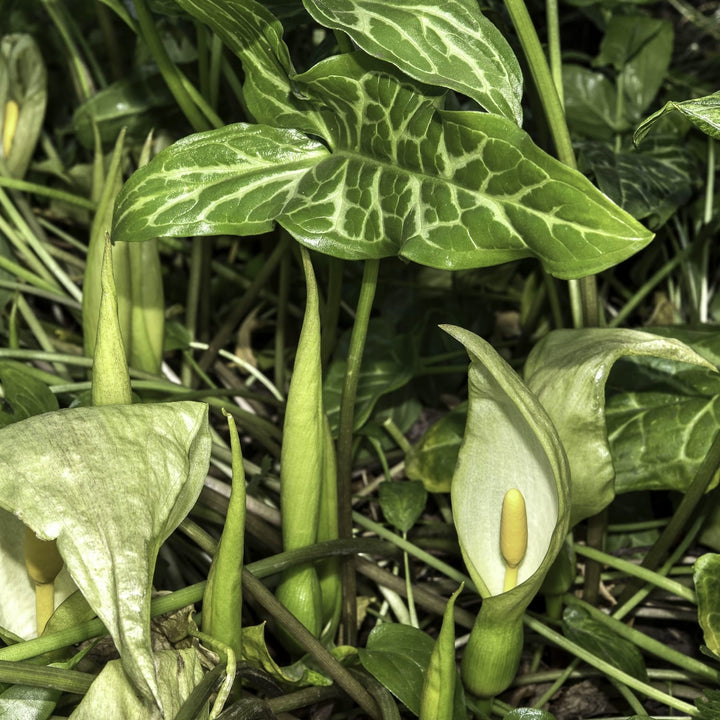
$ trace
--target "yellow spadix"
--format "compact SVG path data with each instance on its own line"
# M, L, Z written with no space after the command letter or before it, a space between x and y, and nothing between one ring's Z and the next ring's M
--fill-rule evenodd
M518 577L518 568L525 556L527 549L528 536L527 515L524 497L518 489L512 487L505 495L503 500L500 530L500 540L501 552L506 565L503 592L509 591L517 585Z
M10 100L6 103L4 117L2 143L3 153L3 157L8 158L17 127L19 116L19 104L13 100Z
M25 561L29 577L35 585L36 601L36 616L37 634L41 635L47 622L54 610L54 580L63 567L63 560L58 551L55 540L49 541L39 539L30 528L26 528L25 539Z

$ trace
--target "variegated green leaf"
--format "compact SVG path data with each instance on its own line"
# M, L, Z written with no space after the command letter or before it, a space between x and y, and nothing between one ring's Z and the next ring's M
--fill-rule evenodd
M395 255L436 268L459 269L488 266L527 257L538 257L549 272L564 279L601 271L632 255L651 240L652 234L598 191L585 177L542 152L513 121L487 113L440 111L441 93L398 77L393 67L359 53L330 58L296 79L296 88L320 107L330 138L331 151L296 131L240 124L183 139L163 152L134 174L117 197L114 240L143 240L162 235L252 234L269 230L275 218L302 243L330 255L347 259L369 259Z
M637 363L626 363L623 368L627 381L622 382L623 391L608 397L606 412L607 431L615 472L615 490L617 494L649 489L668 489L683 492L687 490L709 450L716 432L720 429L720 375L714 372L678 363L663 363L658 369ZM715 487L718 480L716 476L710 487Z
M607 378L614 364L622 357L646 356L670 359L712 370L712 366L690 348L677 340L662 338L643 332L624 329L604 329L590 328L579 330L556 330L545 336L531 351L525 367L526 382L542 403L558 431L569 460L572 479L572 525L600 511L610 503L615 496L616 458L611 454L606 423L605 395Z
M423 82L453 89L472 98L488 111L502 115L521 124L522 74L516 57L500 31L482 15L475 0L447 0L441 3L423 2L419 0L395 0L391 3L380 0L305 0L305 6L315 20L328 27L346 32L362 49L376 57L392 63L408 75Z
M274 219L280 214L303 174L327 154L327 150L320 144L293 130L282 130L260 125L235 124L224 128L186 137L160 153L146 165L135 172L118 197L114 218L113 239L130 241L147 240L155 236L209 235L231 233L242 235L266 232L272 228Z
M419 263L439 268L458 269L487 266L530 256L539 257L549 272L560 277L572 277L602 270L638 251L653 235L618 208L579 174L542 152L524 131L508 120L493 114L440 111L438 94L398 78L389 67L357 54L330 58L296 79L298 89L322 106L325 121L333 136L333 153L319 162L302 180L279 222L301 241L331 255L351 259L398 255Z
M192 16L208 25L241 60L245 74L244 99L256 121L278 127L288 127L323 134L321 126L312 106L293 92L291 80L295 73L288 49L282 39L283 27L270 11L254 0L177 0L178 4Z
M695 99L679 102L667 102L664 107L644 120L636 130L633 138L635 143L640 143L645 137L652 127L659 119L667 114L677 111L704 133L715 139L720 141L720 90L710 95Z
M580 168L595 180L599 188L621 207L637 219L648 218L651 227L661 226L678 207L688 201L699 175L695 158L681 146L665 144L654 146L650 143L641 149L614 150L610 142L595 141L581 144Z
M698 620L703 632L705 644L716 655L720 654L720 608L717 601L720 596L718 584L720 577L720 555L712 553L702 554L696 561L693 570L693 579L697 594L698 602Z

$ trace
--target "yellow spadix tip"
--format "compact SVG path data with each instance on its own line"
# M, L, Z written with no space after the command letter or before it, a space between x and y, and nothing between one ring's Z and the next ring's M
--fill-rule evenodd
M63 561L57 549L55 540L47 541L38 538L30 528L26 528L25 539L25 561L29 577L35 584L45 584L53 582L63 566Z
M514 588L517 584L518 567L525 556L527 548L528 536L526 507L524 497L518 489L512 487L505 495L503 500L500 529L500 542L501 552L506 565L504 592Z
M8 100L5 106L2 143L3 153L3 157L8 158L17 127L19 116L19 104L13 100Z

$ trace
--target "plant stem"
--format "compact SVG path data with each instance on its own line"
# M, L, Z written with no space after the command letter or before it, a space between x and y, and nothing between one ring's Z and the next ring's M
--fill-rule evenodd
M43 688L78 694L86 694L96 676L88 673L51 666L46 667L31 663L12 661L0 661L0 682L26 686Z
M333 657L330 653L274 596L249 570L243 569L243 589L279 623L284 627L305 650L312 654L314 660L322 670L326 673L351 697L355 700L369 717L379 720L381 716L374 699L360 682Z
M505 0L505 4L519 38L544 111L549 128L555 144L557 156L561 162L576 170L576 160L562 105L537 33L526 6L524 0Z
M338 502L338 528L340 540L352 538L352 463L354 416L354 409L361 365L372 305L376 291L379 265L379 260L365 260L362 282L352 331L340 407L337 448ZM347 556L342 564L343 611L342 616L343 644L352 645L356 644L357 626L356 585L354 556Z
M543 705L551 700L559 689L562 687L576 669L581 662L578 658L574 658L559 675L552 684L535 702L533 706L535 708L542 708Z
M203 371L207 370L215 360L219 351L231 337L241 319L247 314L258 296L265 287L270 276L272 274L289 245L290 236L282 230L278 244L264 263L262 268L251 284L245 291L235 307L233 307L228 318L220 329L212 339L207 349L200 358L199 365Z
M186 294L185 313L185 326L192 341L197 339L197 326L199 302L201 290L201 274L204 238L196 237L191 240L192 248ZM192 387L192 369L187 363L183 363L181 374L183 384Z
M276 315L274 359L274 385L281 392L285 392L286 373L285 362L285 341L287 312L290 284L290 255L286 253L281 257L278 278L278 298Z
M631 642L637 647L670 663L679 667L693 675L716 684L720 681L720 672L689 656L670 647L665 643L654 639L598 609L594 606L568 593L564 598L568 604L579 607L590 615L593 619L609 628L612 632Z
M54 199L74 205L94 212L97 208L97 203L84 197L65 191L16 178L5 176L0 176L0 186L9 188L13 190L31 193Z
M548 40L547 38L550 71L560 104L564 105L562 73L562 62L559 25L558 0L546 0L546 12Z
M629 575L640 579L697 605L697 599L694 591L681 583L667 578L649 569L586 546L574 542L573 549L577 554L598 561L625 572Z
M604 550L607 524L607 509L606 509L589 518L587 524L587 534L586 538L588 546L602 551ZM598 600L600 585L601 566L598 562L588 559L585 565L585 575L583 587L583 597L589 604L595 604Z
M380 537L392 543L405 552L415 557L422 562L435 569L459 583L464 583L467 590L477 593L477 588L469 577L412 543L359 513L353 511L352 519L360 526L375 533Z
M329 257L328 262L328 281L325 305L322 320L323 333L322 342L322 360L323 368L327 367L337 339L337 329L340 311L344 263L340 258Z
M146 44L176 102L196 132L208 130L211 126L193 100L181 76L181 72L168 56L159 34L146 0L133 0L142 39Z
M561 648L600 670L607 676L616 680L652 699L692 716L696 716L700 714L696 707L675 698L647 684L624 672L598 657L551 629L535 618L526 614L524 620L525 624L534 631Z

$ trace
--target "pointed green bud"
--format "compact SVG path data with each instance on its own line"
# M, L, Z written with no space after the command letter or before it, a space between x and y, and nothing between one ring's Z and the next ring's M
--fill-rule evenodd
M109 236L106 235L105 249L101 269L101 292L100 307L93 363L92 390L92 405L131 404L132 398L130 381L124 345L119 323L117 298L113 273L112 248Z

